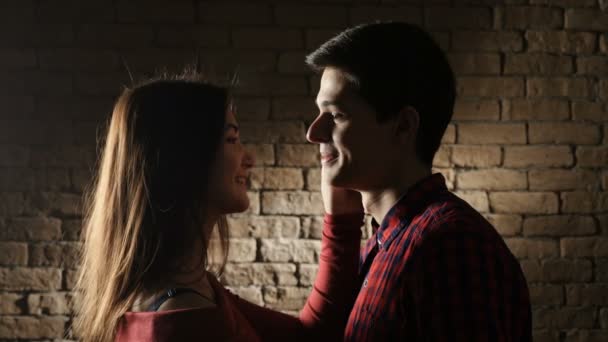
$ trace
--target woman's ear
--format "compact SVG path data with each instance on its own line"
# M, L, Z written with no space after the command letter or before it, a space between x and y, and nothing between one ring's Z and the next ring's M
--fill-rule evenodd
M394 136L398 139L400 143L408 143L415 144L416 138L418 133L420 117L418 111L413 107L408 105L403 107L397 114L395 118L394 130Z

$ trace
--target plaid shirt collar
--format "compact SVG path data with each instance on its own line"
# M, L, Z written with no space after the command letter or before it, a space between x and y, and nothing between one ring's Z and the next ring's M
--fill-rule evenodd
M393 240L399 233L403 229L407 228L411 220L421 209L426 207L429 201L433 200L437 194L447 190L445 183L445 179L440 172L429 176L412 185L408 190L387 213L380 226L375 219L372 219L372 227L376 237L376 244L379 249L388 248Z

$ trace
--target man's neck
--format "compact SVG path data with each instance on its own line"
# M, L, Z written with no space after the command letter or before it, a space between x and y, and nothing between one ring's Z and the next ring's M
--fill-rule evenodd
M389 186L381 189L375 189L371 191L361 191L363 207L365 208L365 212L370 214L380 225L388 212L404 194L406 194L410 187L431 174L431 170L428 168L422 168L413 172L409 172L406 177L401 177L392 182Z

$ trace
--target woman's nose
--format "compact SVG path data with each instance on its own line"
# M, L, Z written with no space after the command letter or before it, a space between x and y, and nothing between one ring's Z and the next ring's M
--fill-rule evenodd
M253 152L248 149L246 149L242 164L244 168L249 169L255 166L255 156Z

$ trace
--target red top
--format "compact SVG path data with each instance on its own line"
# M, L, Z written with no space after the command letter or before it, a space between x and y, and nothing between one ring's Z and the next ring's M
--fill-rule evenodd
M385 216L381 225L374 224L374 233L361 253L360 290L349 318L344 337L345 341L491 341L504 342L532 340L530 300L527 284L519 264L495 229L476 211L465 202L447 190L444 178L438 173L415 184Z
M216 295L216 306L211 308L199 308L172 310L153 312L127 312L120 321L116 337L116 342L137 341L236 341L309 340L313 339L332 340L341 340L349 313L358 289L357 281L358 261L361 233L360 228L363 223L363 213L353 215L325 216L318 273L311 293L298 318L250 303L231 293L215 280L211 283Z

